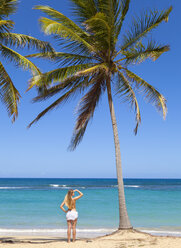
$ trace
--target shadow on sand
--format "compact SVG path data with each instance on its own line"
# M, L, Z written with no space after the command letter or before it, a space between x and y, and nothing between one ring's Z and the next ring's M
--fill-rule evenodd
M0 239L0 243L13 243L11 244L20 243L31 243L42 244L46 243L61 242L67 242L67 239L66 238L54 237L39 237L41 238L37 237L31 237L29 238L25 237L27 238L21 237L22 238L10 237L1 237Z

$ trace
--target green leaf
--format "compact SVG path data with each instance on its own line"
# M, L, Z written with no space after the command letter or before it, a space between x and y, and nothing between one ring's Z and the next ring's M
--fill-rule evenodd
M48 86L53 83L62 82L73 76L81 77L76 73L82 72L84 69L89 68L94 64L91 63L87 63L89 64L72 65L74 66L65 67L56 69L40 75L37 75L30 80L28 90L32 88L33 86L37 86L39 87L44 86L42 87Z
M88 85L92 84L92 81L88 79L90 78L89 76L78 78L73 76L73 77L67 79L62 82L57 84L58 85L47 87L43 90L40 89L39 91L39 95L37 97L33 98L33 102L42 101L46 100L55 95L58 93L63 93L72 89L78 85L78 86L80 93L85 90L88 86Z
M121 46L121 50L125 50L127 49L141 39L141 38L146 37L146 36L151 30L155 29L158 25L164 21L167 21L169 15L172 10L172 7L171 7L164 11L161 11L161 13L160 13L157 11L152 12L152 11L145 13L141 17L137 17L137 19L134 19L132 28L123 36L123 42Z
M98 72L102 72L101 71L105 73L106 72L108 72L108 68L106 64L104 63L102 64L98 64L94 66L84 70L82 70L76 73L75 75L78 76L92 75Z
M72 62L75 66L77 64L81 64L85 63L92 62L94 58L92 57L85 56L83 55L75 54L60 52L56 52L52 53L46 52L48 53L39 53L33 54L26 56L26 58L30 58L34 57L37 58L41 58L48 59L57 63L59 63L59 66L70 65L72 65Z
M92 17L86 21L85 22L86 29L91 33L92 33L92 37L93 41L92 43L96 45L97 50L101 50L110 49L111 45L111 26L110 28L108 21L107 23L106 17L104 13L99 12L94 16Z
M1 62L0 63L0 96L1 100L6 107L9 116L12 116L12 121L16 121L15 120L18 115L18 104L20 100L20 95L18 91L15 87L11 79L3 66Z
M116 25L115 23L116 29L116 37L117 39L119 35L123 24L124 20L129 9L130 4L130 0L122 0L120 1L119 1L121 6L116 19ZM119 15L119 12L121 12L121 15ZM117 5L119 6L118 3Z
M122 51L122 55L126 56L124 58L125 64L130 64L141 63L147 59L149 58L153 60L154 61L158 59L163 53L169 51L170 47L167 45L164 46L158 45L154 42L152 40L150 41L149 41L146 47L145 47L140 41L138 45L128 50ZM116 61L114 62L120 62L118 61L120 60Z
M3 18L5 16L9 16L11 14L16 12L17 8L18 1L16 0L0 0L0 18Z
M34 75L42 73L40 71L33 63L23 56L9 48L0 44L0 51L2 56L10 61L15 63L17 66L21 67L26 70L29 69L30 69L33 74Z
M9 20L0 20L0 37L2 34L2 32L9 32L9 30L13 28L14 24L14 22Z
M69 28L73 30L79 34L80 35L82 35L86 37L88 34L74 22L70 19L58 11L48 6L35 6L34 9L40 10L45 13L50 17L51 17L56 21Z
M138 92L144 95L145 96L144 100L148 102L155 106L156 108L159 112L162 111L164 120L166 117L167 109L166 104L166 100L163 95L158 92L153 86L147 83L147 82L137 75L129 70L125 68L124 67L124 71L125 71L128 78L134 82L135 82L135 87L137 88Z
M96 1L92 0L71 0L72 4L72 11L74 15L80 23L82 23L89 19L97 13L97 10Z
M67 39L76 42L85 46L88 50L92 51L95 49L89 43L76 32L72 29L65 26L60 23L47 18L40 18L39 22L40 22L42 30L46 33L44 34L52 34L57 35L65 39Z
M78 117L76 123L74 131L69 148L70 150L74 150L81 141L84 135L87 125L89 121L93 116L95 109L100 99L101 94L103 93L102 81L102 76L100 73L100 76L99 83L95 83L84 97L83 97L78 105L77 110Z
M26 47L29 49L36 49L40 51L45 53L48 52L54 52L54 50L48 42L46 42L42 41L30 36L22 34L10 33L1 33L0 36L0 40L3 44L7 46L11 46L19 48L23 48Z
M78 90L80 94L80 89L84 84L84 80L82 81L76 81L76 84L74 81L74 86L68 91L59 98L43 111L28 125L28 128L30 128L32 124L33 124L39 120L47 113L57 107L62 103L66 101L71 97L72 97ZM41 96L40 94L39 99L35 99L35 101L40 100L44 100L48 98L48 97L50 93L50 97L52 96L52 92L54 96L57 92L58 94L61 89L62 91L62 85L58 85L55 87L53 87L47 90L47 92ZM87 80L86 78L85 80Z
M136 114L136 126L134 130L136 136L138 128L138 127L141 122L141 118L140 111L136 96L133 89L130 84L130 83L124 75L120 72L118 72L118 78L117 89L117 93L121 99L123 99L131 105L132 109L134 109Z

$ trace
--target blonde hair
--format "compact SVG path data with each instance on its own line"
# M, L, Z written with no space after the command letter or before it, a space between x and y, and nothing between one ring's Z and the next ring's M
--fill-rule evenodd
M64 199L65 205L70 209L71 209L73 204L72 200L72 196L73 190L71 190L73 189L69 190Z

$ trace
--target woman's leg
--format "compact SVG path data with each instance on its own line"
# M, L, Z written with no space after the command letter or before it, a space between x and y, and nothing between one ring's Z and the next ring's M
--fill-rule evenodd
M67 220L68 229L67 230L67 236L68 242L70 242L71 236L71 220Z
M75 242L76 238L76 229L77 219L73 220L75 221L72 221L73 235L73 242Z

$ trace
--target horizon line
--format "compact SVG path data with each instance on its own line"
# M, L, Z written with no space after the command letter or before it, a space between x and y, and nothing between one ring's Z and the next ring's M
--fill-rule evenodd
M107 177L0 177L0 179L118 179L115 177L109 177L111 178ZM159 178L161 177L126 177L122 179L181 179L181 178L177 178L175 177L171 178L167 177Z

